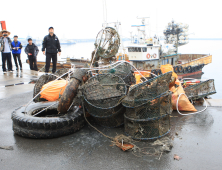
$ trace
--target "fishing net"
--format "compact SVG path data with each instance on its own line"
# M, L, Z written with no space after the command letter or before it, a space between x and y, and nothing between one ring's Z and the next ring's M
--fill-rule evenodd
M195 100L206 97L206 96L211 95L216 93L216 91L214 83L214 79L209 79L209 80L193 85L187 86L189 87L184 88L185 93L189 99Z
M109 109L103 108L99 108L92 105L85 101L84 104L89 112L90 114L91 115L95 117L99 117L104 118L102 117L107 117L116 113L119 109L123 107L122 104L120 104L112 108L107 108Z
M129 90L129 91L128 95L124 98L123 102L122 102L125 107L137 107L142 105L148 102L148 101L152 101L160 96L164 93L169 90L169 84L171 80L172 72L168 72L166 73L151 79L139 84L132 86Z
M128 63L124 62L125 63L117 63L113 65L108 67L107 70L102 70L98 73L107 74L114 74L119 76L123 79L126 84L130 86L131 85L136 83L136 80L132 70L132 66Z
M83 94L85 101L96 108L101 108L105 109L113 108L116 106L120 104L122 98L125 97L126 93L126 85L122 78L116 75L110 74L99 74L97 75L92 77L85 83L84 87Z
M97 124L101 125L102 126L112 128L117 127L123 125L124 121L124 114L126 109L124 109L126 108L122 106L118 111L114 112L110 115L106 117L98 117L94 116L93 118Z
M159 117L151 119L146 119L148 120L142 119L143 120L137 119L138 120L131 119L125 116L124 117L124 121L125 133L130 136L134 139L143 140L156 139L161 137L169 133L170 129L170 115L166 115Z
M55 75L60 77L60 76L62 76L62 77L60 78L62 78L66 79L68 76L68 74L64 75L63 77L62 75L66 73L69 71L69 68L64 68L57 70L55 73Z
M130 108L132 107L126 107L126 112L125 116L128 118L136 120L139 119L150 119L163 116L166 115L171 114L172 110L171 96L171 92L167 91L167 92L158 97L151 101L149 101L146 103L138 107Z

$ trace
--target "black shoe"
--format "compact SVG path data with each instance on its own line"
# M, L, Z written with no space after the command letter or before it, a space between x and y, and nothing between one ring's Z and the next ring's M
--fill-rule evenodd
M24 69L20 68L21 71Z
M18 70L18 67L16 67L16 70Z

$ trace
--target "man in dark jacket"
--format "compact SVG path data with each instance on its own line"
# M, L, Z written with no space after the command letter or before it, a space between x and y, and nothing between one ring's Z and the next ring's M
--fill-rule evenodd
M19 61L20 69L21 71L22 69L22 64L20 56L21 52L22 46L21 42L18 41L18 37L16 34L14 37L14 40L11 44L12 48L12 52L14 60L16 66L16 70L18 70L18 64ZM17 63L17 59L18 61Z
M8 37L10 34L11 33L6 30L2 30L0 33L0 42L1 46L0 50L2 54L2 65L3 73L6 73L6 69L5 64L7 59L7 61L8 71L10 72L14 71L12 69L11 54L11 43L12 43L10 38Z
M37 46L33 43L32 44L32 39L30 38L28 39L29 45L28 43L25 49L25 52L28 56L29 61L30 65L30 69L33 70L38 71L37 64L37 57L39 50ZM34 67L33 65L34 63Z
M49 71L51 59L53 63L53 65L52 73L55 73L56 69L57 59L57 52L60 56L61 54L61 50L60 43L58 38L54 33L54 29L55 28L51 27L49 29L49 34L44 37L42 45L42 50L44 55L46 54L46 67L45 72L48 73ZM46 52L45 51L46 48Z

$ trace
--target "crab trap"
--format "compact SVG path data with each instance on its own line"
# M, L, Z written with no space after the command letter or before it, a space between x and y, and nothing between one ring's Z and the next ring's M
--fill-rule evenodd
M133 139L144 140L156 139L161 137L169 133L170 129L170 115L166 115L159 117L154 118L145 120L146 119L131 119L125 116L124 117L124 121L125 133L133 138Z
M88 80L84 86L83 95L86 108L90 115L92 115L97 122L101 125L109 127L115 127L120 125L123 124L123 115L125 112L125 108L121 105L121 100L125 97L127 88L125 83L122 78L116 75L112 74L99 74L93 77L92 77ZM118 117L120 117L121 118L116 120L114 119Z
M189 99L195 100L206 97L206 96L211 95L216 93L216 91L214 83L214 79L210 79L206 81L204 81L202 82L197 84L188 86L189 87L184 88L185 93Z
M168 72L166 73L161 75L154 78L148 80L142 83L135 85L129 89L129 91L128 95L124 98L123 102L122 102L125 107L137 107L141 106L149 101L152 101L162 94L169 90L169 84L171 80L172 72Z
M98 73L113 74L120 76L123 79L126 84L130 86L131 85L136 83L136 80L134 74L133 76L132 66L128 63L125 62L119 63L118 62L113 65L108 67L107 70L102 70Z
M113 114L105 117L101 117L93 116L93 118L97 124L101 125L102 126L111 128L118 127L122 125L123 125L124 121L124 114L126 110L125 107L122 106L118 111L111 113Z
M168 91L160 95L151 101L148 101L144 104L138 107L126 107L126 112L125 116L128 118L137 120L138 119L150 119L163 116L166 115L171 114L172 112L171 93L173 93Z

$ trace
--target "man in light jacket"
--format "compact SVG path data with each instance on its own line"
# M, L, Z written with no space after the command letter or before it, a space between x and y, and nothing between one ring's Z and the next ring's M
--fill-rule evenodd
M33 43L32 44L32 40L30 37L28 40L29 45L28 43L25 49L25 52L28 56L30 66L30 70L33 70L38 71L37 64L37 57L39 50L37 46Z
M6 69L5 64L7 59L7 61L8 71L10 72L14 71L12 69L11 54L11 43L12 43L11 39L8 37L10 34L11 33L6 30L2 30L0 33L0 42L1 46L0 50L2 54L2 65L3 73L6 73Z

